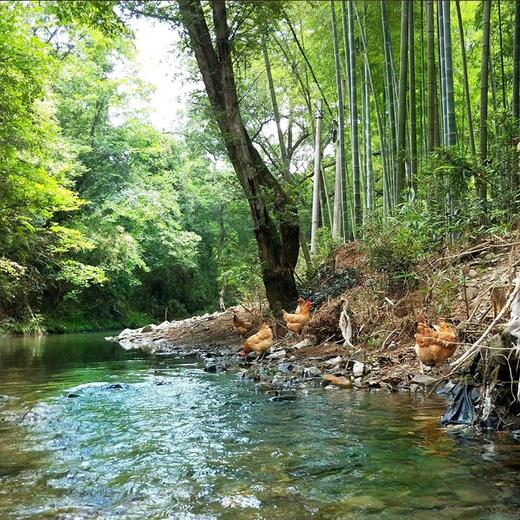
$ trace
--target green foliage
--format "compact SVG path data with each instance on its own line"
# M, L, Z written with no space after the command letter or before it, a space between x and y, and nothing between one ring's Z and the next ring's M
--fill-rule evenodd
M383 273L387 276L389 291L398 293L414 287L418 280L416 268L418 264L437 244L433 235L431 226L427 219L424 205L407 204L390 216L384 217L380 214L375 214L365 226L364 231L365 243L370 263L374 269Z

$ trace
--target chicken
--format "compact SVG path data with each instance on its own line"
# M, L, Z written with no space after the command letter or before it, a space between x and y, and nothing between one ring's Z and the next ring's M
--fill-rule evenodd
M288 313L284 310L282 311L284 320L288 329L292 332L299 335L303 329L310 319L310 315L312 306L312 301L308 300L298 299L299 304L297 310L298 311L293 314Z
M252 328L253 326L252 322L248 322L241 319L238 316L234 311L233 314L233 328L243 336L249 332Z
M304 298L300 297L299 299L298 297L298 304L294 312L296 314L298 314L300 312L302 304L304 304L306 300Z
M273 332L267 323L263 322L258 332L245 340L243 350L238 354L243 357L254 351L257 353L257 358L265 356L273 344Z
M421 373L424 373L423 364L438 367L447 359L453 355L457 347L458 335L456 329L444 319L440 318L438 326L430 327L425 321L419 321L417 328L415 350L421 363Z

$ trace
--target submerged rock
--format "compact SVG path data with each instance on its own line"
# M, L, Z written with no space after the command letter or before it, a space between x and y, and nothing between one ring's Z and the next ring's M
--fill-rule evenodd
M325 387L330 384L337 387L342 388L352 388L353 384L352 380L342 376L336 376L329 374L324 374L322 382L322 386Z
M295 390L282 390L277 393L278 394L271 399L274 401L291 401L296 399L297 398L297 394Z

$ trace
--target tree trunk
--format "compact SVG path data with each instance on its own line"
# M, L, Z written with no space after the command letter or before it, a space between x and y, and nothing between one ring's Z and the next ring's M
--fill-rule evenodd
M455 145L457 140L456 135L455 103L454 96L453 72L452 59L451 26L450 4L450 0L443 0L444 8L444 28L443 32L444 40L445 78L446 100L446 128L447 132L446 139L446 143L449 147Z
M434 7L433 0L428 0L426 5L427 19L427 39L428 81L427 111L428 139L428 153L432 153L435 148L439 145L439 129L438 124L437 101L436 67L435 52L435 33L434 29L435 25Z
M408 48L409 20L408 22L410 4L408 0L402 0L401 27L400 62L399 87L398 122L398 135L397 144L398 148L397 157L396 198L397 204L403 203L403 197L405 185L406 147L406 120L407 116L406 103L408 55Z
M515 17L514 22L515 26L514 37L513 72L512 114L515 119L516 128L518 129L520 117L520 0L516 0L515 5ZM520 188L520 172L517 161L517 168L513 168L512 181L513 190L517 193Z
M395 87L396 81L395 76L395 72L393 64L393 55L391 39L388 21L387 7L386 0L380 0L383 34L385 65L385 76L387 87L387 104L390 121L390 137L391 151L390 158L392 174L390 181L393 189L392 202L395 202L396 194L395 186L396 184L396 167L397 145L397 123L396 102Z
M390 210L391 204L391 184L390 177L391 173L390 160L388 156L388 148L384 128L383 111L380 107L378 97L376 92L371 70L368 53L368 44L366 36L366 31L363 30L355 4L354 8L360 31L364 53L365 65L371 92L373 97L380 142L383 170L383 206L385 215Z
M217 0L212 1L212 12L216 44L214 48L200 0L178 0L181 21L187 31L203 79L204 85L231 162L248 200L254 225L264 284L271 309L276 312L295 303L298 294L294 277L294 270L297 262L299 249L299 235L298 216L296 206L271 173L252 143L241 118L232 62L230 38L225 1Z
M464 32L460 6L460 0L456 0L456 6L458 23L460 40L462 61L463 70L464 88L469 137L471 154L473 158L476 158L476 151L471 103L469 82L465 44Z
M362 224L362 210L361 193L360 170L359 147L358 115L357 98L356 58L356 51L354 33L354 23L353 0L349 0L348 17L348 28L350 61L350 72L349 76L350 82L350 108L351 130L352 168L354 200L354 212L353 233L355 239L357 237Z
M515 5L515 18L514 45L513 68L513 82L512 105L512 111L515 118L520 118L520 0L516 0Z
M444 29L443 33L444 39L445 80L446 96L446 145L451 146L457 143L457 127L455 121L455 98L453 84L453 66L451 46L451 23L450 0L443 0L444 8Z
M343 209L343 183L345 168L345 163L344 152L345 148L344 141L344 116L343 93L341 78L341 70L336 17L334 5L334 0L331 0L331 16L333 40L336 84L338 99L338 128L337 151L337 158L336 175L334 201L333 226L332 233L333 238L337 239L341 237L341 232L343 217L342 211Z
M490 28L491 6L491 0L483 0L484 13L483 14L483 30L481 68L480 117L480 131L479 140L480 158L483 168L487 161L488 120L488 80L490 49ZM485 215L487 208L487 188L485 179L481 178L477 180L477 189L482 212Z
M323 115L323 101L319 99L316 117L316 126L315 149L314 171L313 182L313 195L312 210L311 233L311 254L315 254L317 249L317 235L319 224L319 201L320 185L321 163L321 131Z
M441 144L445 146L447 143L447 110L446 106L447 102L446 91L445 45L444 36L444 5L443 0L438 0L437 11L438 33L439 64L440 74L440 87L441 101L440 105L441 109L440 111L441 133Z
M499 35L500 57L501 72L502 102L502 106L505 111L507 107L505 80L504 55L503 40L502 25L501 4L501 0L498 0L497 4L498 10L498 21Z
M409 11L409 23L408 27L409 33L409 64L410 104L410 164L410 173L409 186L415 195L417 191L417 129L416 106L416 84L415 65L414 12L414 2L410 0Z
M287 150L281 125L281 119L278 106L271 69L266 43L264 39L262 43L262 47L264 60L268 82L268 84L275 121L279 143L282 166L282 175L285 177L289 172L289 164Z

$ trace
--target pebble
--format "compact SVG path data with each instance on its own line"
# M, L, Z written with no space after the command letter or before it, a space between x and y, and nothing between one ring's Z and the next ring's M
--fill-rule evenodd
M361 377L364 373L365 369L365 365L362 363L358 361L356 361L353 366L353 374L355 378L357 378Z
M312 367L307 367L303 369L303 376L307 378L309 378L320 377L322 374L321 370L317 367L311 366Z
M337 365L342 362L342 358L341 356L337 356L337 357L331 359L325 362L325 364L329 366L333 366Z
M267 356L267 359L284 359L286 356L286 352L283 348L282 350L275 352Z

